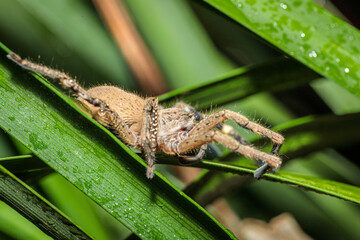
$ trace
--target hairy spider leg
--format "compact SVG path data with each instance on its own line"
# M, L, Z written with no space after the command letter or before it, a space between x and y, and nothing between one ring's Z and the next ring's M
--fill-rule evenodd
M242 144L245 145L250 145L250 143L248 142L242 137L229 125L221 123L220 123L215 126L215 127L224 133L230 135ZM206 115L198 111L190 105L183 102L178 102L173 106L179 108L187 112L194 114L196 122L197 121L198 122L202 120L206 117ZM188 156L178 155L183 158L179 160L182 165L183 164L192 164L197 162L201 160L205 154L206 148L207 150L207 145L203 145L199 150L199 151L197 155L190 157ZM213 149L214 152L217 152L211 144L208 146Z
M263 152L252 147L247 145L243 145L229 135L224 134L217 130L211 130L204 132L199 132L191 135L178 144L178 149L179 153L189 151L204 144L210 143L215 141L225 146L231 150L239 153L249 158L254 159L260 159L269 164L272 168L276 168L280 167L281 163L280 157Z
M268 138L274 143L278 145L282 145L284 140L283 136L260 125L256 123L250 121L249 119L242 115L233 111L224 109L216 113L209 115L204 119L197 124L188 134L194 134L212 129L213 128L220 123L222 123L228 119L229 119L235 122L240 126L249 130L257 134ZM276 151L278 148L276 146Z
M208 147L206 143L205 145L201 146L197 154L193 156L183 155L177 155L180 157L179 162L184 165L193 164L199 162L204 156ZM191 113L195 116L195 120L198 121L199 121L203 118L201 113L197 111L191 106L183 102L178 102L173 106L176 108L178 108L184 111Z
M255 170L254 174L254 178L259 179L260 179L262 175L263 175L270 170L271 170L271 168L268 163L264 162L260 160L260 167ZM274 144L270 153L270 154L274 155L278 155L280 149L282 145L283 144L279 144L275 143ZM274 172L278 169L273 169L273 173Z
M226 134L227 134L231 136L240 143L244 145L251 145L248 141L237 133L232 126L223 123L219 123L214 127ZM195 115L197 121L200 121L207 117L206 116L206 115L199 112L191 106L183 102L178 102L175 106L180 108ZM254 178L258 179L269 170L271 169L271 168L268 163L265 162L259 159L254 159L260 167L256 169L254 173ZM185 157L182 159L180 159L180 163L185 164L190 164L195 163L201 160L205 153L206 147L205 148L205 150L201 149L197 155L193 157ZM280 149L281 145L277 144L274 144L272 149L271 154L276 155L277 155Z
M244 145L252 145L242 137L234 130L232 126L225 124L219 123L221 124L216 125L216 128L222 131L223 133L228 134L231 136L240 143ZM271 169L271 168L268 163L267 163L260 159L254 159L259 167L254 171L254 178L259 179L268 171ZM274 155L278 155L281 145L274 143L271 151L270 154Z
M251 131L259 135L265 136L271 140L274 144L271 153L273 156L277 155L279 150L282 145L284 140L283 136L260 125L256 123L250 121L244 116L238 113L228 110L222 110L218 112L210 115L209 115L198 123L188 134L198 134L202 132L207 131L221 124L228 119L235 121L238 125ZM254 174L257 179L262 176L270 167L268 162L261 158L257 160L260 160L266 162L260 166ZM242 140L237 142L242 143ZM272 165L271 168L275 168Z
M9 53L7 57L25 69L42 74L43 76L54 79L59 79L61 85L65 88L71 89L75 93L76 93L78 97L83 99L95 106L99 107L103 110L109 110L108 105L100 100L92 97L88 95L87 91L78 84L73 78L66 74L60 71L44 66L40 64L36 64L26 59L23 59L18 55L14 53Z
M145 100L146 102L144 110L145 111L144 115L144 119L141 131L141 140L142 146L145 156L147 163L147 172L146 174L149 179L153 179L155 168L155 154L157 150L157 146L158 124L158 99L154 97L150 97Z
M221 123L220 123L215 126L215 127L224 133L230 135L242 144L245 145L250 145L250 143L246 141L246 139L241 136L235 131L233 127L227 124ZM188 112L190 112L194 114L196 118L196 121L200 121L207 117L207 115L200 112L191 106L183 102L178 102L179 103L175 104L175 107L178 107Z
M197 163L198 162L202 159L205 154L205 153L207 149L207 144L205 144L201 146L198 153L194 156L189 156L178 154L179 157L182 157L179 160L180 163L184 165Z
M139 143L138 144L138 139L134 132L133 133L127 125L116 112L111 110L112 109L106 110L102 110L100 109L93 114L93 118L97 121L102 125L108 129L123 142L128 145L130 145L134 147L137 147Z
M232 126L222 123L218 123L215 127L224 133L230 135L242 144L246 145L250 145L250 143L248 142L234 130ZM179 107L188 112L190 112L194 114L196 118L197 121L201 121L208 116L199 112L191 106L183 102L179 102L174 106ZM281 143L276 143L275 141L271 151L271 154L277 155L281 147L284 140L284 139L281 135L282 140ZM239 125L247 129L252 130L252 129L246 126ZM266 128L265 129L267 130L278 135L280 135L279 134L270 130ZM251 124L257 125L263 128L261 125L254 123ZM261 135L263 134L260 133L256 133ZM263 136L267 137L268 136L264 135ZM244 115L238 114L242 116Z
M7 57L25 69L42 74L44 76L53 79L59 79L61 85L65 88L70 89L76 94L79 99L82 99L95 106L95 107L99 107L99 111L93 114L93 118L101 124L110 130L116 135L123 141L128 144L136 147L138 143L137 139L133 132L132 133L128 127L116 112L112 111L106 103L99 99L91 97L84 88L83 88L71 77L66 74L54 69L38 64L32 63L32 62L22 58L14 53L9 53Z

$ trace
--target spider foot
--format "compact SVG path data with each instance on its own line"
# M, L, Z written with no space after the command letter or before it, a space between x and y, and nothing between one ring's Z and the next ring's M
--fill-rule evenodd
M256 159L257 164L258 162L259 167L255 170L254 175L254 179L255 177L258 181L265 173L269 172L273 174L274 174L280 169L278 168L271 168L268 163L262 161L258 159Z
M260 167L257 168L254 173L254 178L258 180L267 172L268 172L269 168L270 169L272 168L268 165L269 164L261 161L262 162L260 166ZM257 162L260 162L260 160L256 159Z

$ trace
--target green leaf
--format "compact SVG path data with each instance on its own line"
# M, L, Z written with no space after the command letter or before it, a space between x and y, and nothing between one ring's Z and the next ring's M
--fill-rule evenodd
M92 239L68 219L51 204L44 199L37 193L2 166L0 164L0 199L15 209L50 236L56 239Z
M0 226L0 235L1 239L9 239L39 240L50 240L54 239L47 235L16 211L4 202L0 201L0 222L2 223Z
M39 75L33 74L36 78L31 77L8 60L3 53L0 62L0 124L3 129L23 143L52 168L58 172L130 229L139 236L145 238L162 238L219 239L230 239L234 237L200 207L165 179L157 174L153 180L147 179L145 175L145 165L140 158L125 146L114 136L95 121L85 114L74 105L73 100L58 91Z
M355 94L360 96L360 32L349 24L334 16L310 0L303 0L299 1L289 0L260 1L250 0L203 0L215 8L246 27L272 44L322 75L333 80Z
M358 143L360 142L360 127L358 123L360 120L360 113L352 113L354 114L336 115L331 115L316 117L306 117L297 119L278 126L274 129L284 132L287 137L286 144L285 143L282 150L285 155L287 160L299 157L305 156L310 153L318 151L327 148L342 146Z
M328 195L360 204L360 188L355 186L350 185L316 177L282 171L281 170L274 174L265 174L263 178L270 181L284 183L303 188L309 190ZM201 163L195 164L190 167L195 167L233 173L241 175L253 174L256 168L255 166L250 166L246 164L237 164L203 160ZM162 161L170 164L174 164L171 162Z
M38 158L31 155L21 155L19 156L15 156L0 158L0 164L11 172L14 173L19 173L30 172L36 170L48 169L48 166Z
M240 68L218 77L213 80L183 88L177 89L171 92L163 94L159 98L160 101L168 105L173 104L175 101L180 100L193 105L199 110L207 109L213 106L218 106L244 98L256 93L267 91L276 91L301 85L309 82L319 77L315 72L292 60L282 58L273 61L253 66Z

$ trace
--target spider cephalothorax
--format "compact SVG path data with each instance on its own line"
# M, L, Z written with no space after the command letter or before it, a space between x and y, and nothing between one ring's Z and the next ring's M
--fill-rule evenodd
M260 177L269 169L278 169L283 161L276 155L284 141L283 136L256 123L250 121L244 116L236 112L224 109L212 114L207 115L197 112L190 106L181 102L170 108L164 108L158 105L158 99L154 97L144 98L132 93L127 92L120 88L112 86L99 86L86 90L77 83L74 79L62 72L22 59L14 53L6 55L23 68L40 73L47 77L59 80L61 85L73 91L81 102L87 105L94 119L110 130L125 143L144 152L148 166L147 171L147 177L151 179L154 175L155 153L160 150L167 154L182 157L181 163L193 163L201 160L206 150L207 144L215 141L238 153L261 162L262 166L255 172L255 177ZM262 152L251 146L229 126L222 123L229 119L252 132L268 138L274 143L271 153Z

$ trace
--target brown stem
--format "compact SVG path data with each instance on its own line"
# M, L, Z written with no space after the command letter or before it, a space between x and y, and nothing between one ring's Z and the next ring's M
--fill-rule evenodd
M137 78L140 88L146 93L153 95L158 95L167 91L167 87L162 74L150 52L141 37L130 17L124 5L121 0L93 0L96 7L106 23L118 46L121 50L132 71Z

